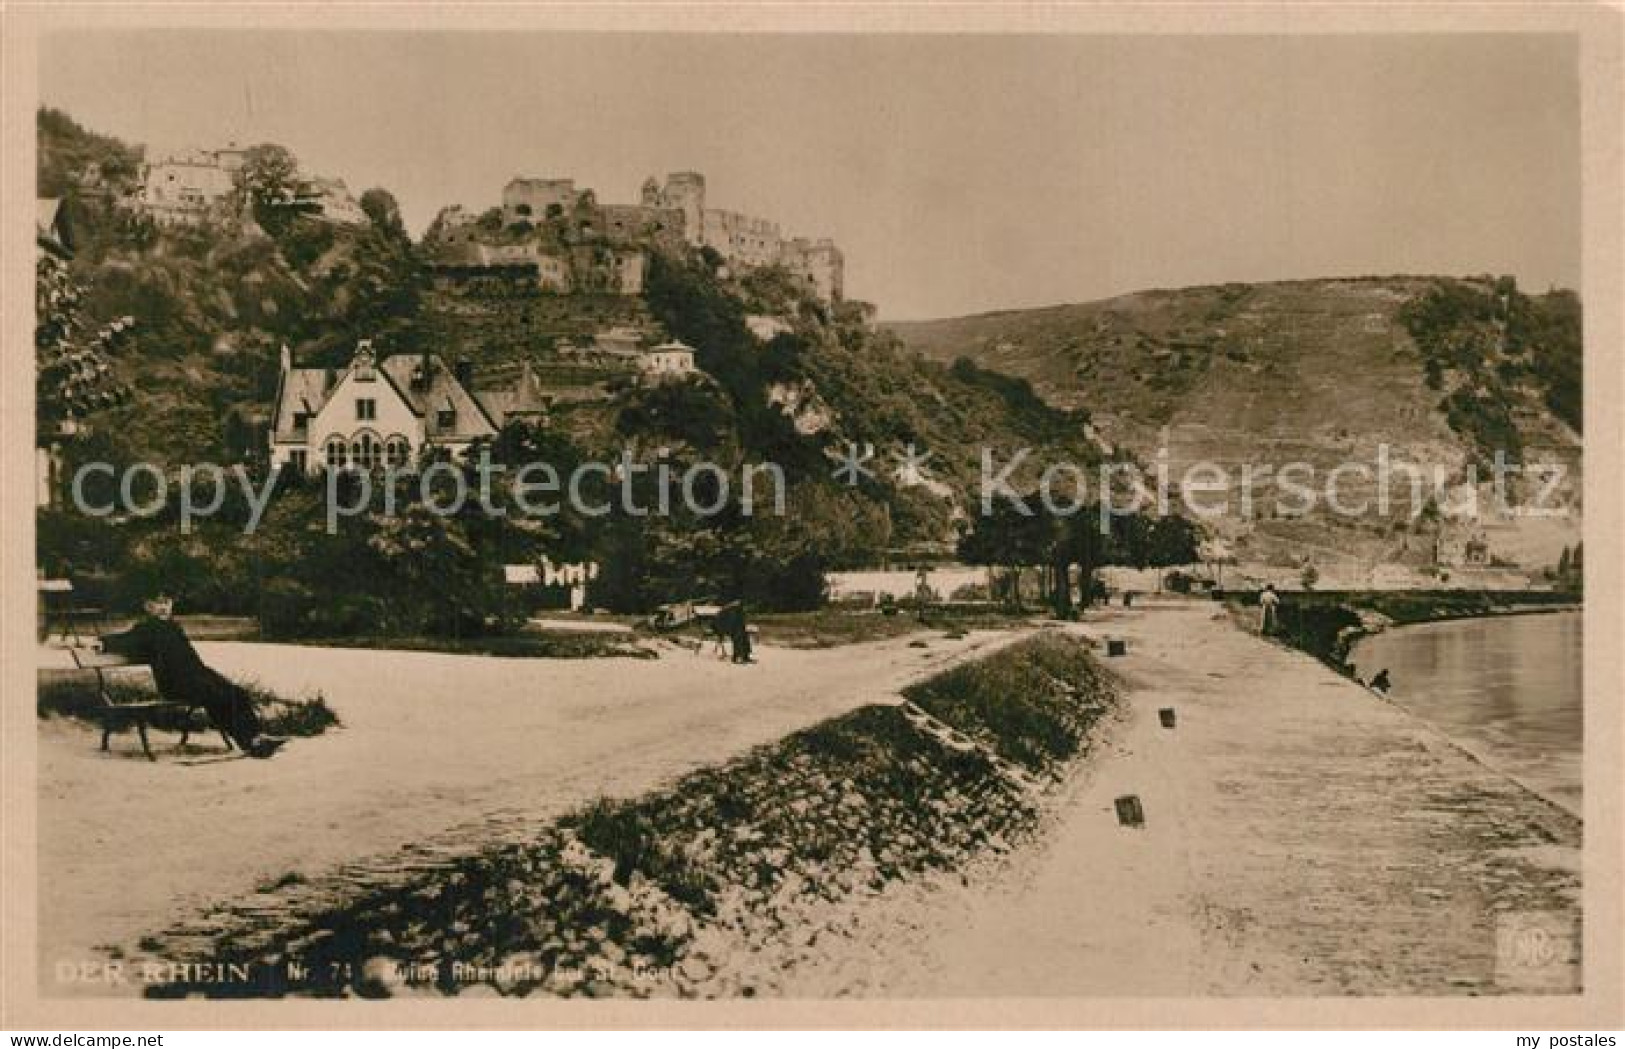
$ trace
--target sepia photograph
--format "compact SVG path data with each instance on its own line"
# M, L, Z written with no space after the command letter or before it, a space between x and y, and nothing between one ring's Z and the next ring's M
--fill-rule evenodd
M1621 1026L1619 9L1599 4L1436 11L1416 29L1249 14L967 8L957 29L881 7L832 12L420 7L294 16L254 7L7 15L6 338L17 350L6 354L5 1029L471 1026L1437 1027L1600 1032Z

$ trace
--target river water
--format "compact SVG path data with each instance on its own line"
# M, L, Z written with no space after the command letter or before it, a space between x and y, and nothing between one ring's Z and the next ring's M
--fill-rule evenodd
M1359 641L1351 655L1360 677L1365 680L1387 667L1392 683L1390 699L1435 725L1491 765L1514 776L1533 789L1578 815L1581 809L1583 712L1582 691L1582 615L1579 611L1467 619L1394 628Z

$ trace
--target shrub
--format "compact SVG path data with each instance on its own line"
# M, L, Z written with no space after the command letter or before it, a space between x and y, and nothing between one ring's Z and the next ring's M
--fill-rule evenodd
M1504 394L1497 392L1479 392L1463 387L1449 396L1441 405L1452 428L1473 442L1482 465L1492 464L1496 451L1504 452L1509 461L1515 461L1521 453L1521 438L1513 421Z

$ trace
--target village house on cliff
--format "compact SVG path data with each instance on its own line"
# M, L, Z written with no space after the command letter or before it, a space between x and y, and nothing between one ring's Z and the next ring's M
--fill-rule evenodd
M678 340L673 340L649 348L641 355L639 366L646 381L659 382L684 379L696 373L696 358L694 349Z
M231 144L221 149L188 151L167 155L148 164L145 169L139 207L161 225L186 225L202 222L216 209L228 202L234 192L236 172L243 167L247 151Z
M133 206L162 226L198 225L228 213L236 201L236 177L247 161L249 151L233 143L219 149L197 149L170 154L147 164L144 170L142 186ZM314 176L300 180L294 189L296 206L311 217L341 225L365 225L369 220L342 179Z

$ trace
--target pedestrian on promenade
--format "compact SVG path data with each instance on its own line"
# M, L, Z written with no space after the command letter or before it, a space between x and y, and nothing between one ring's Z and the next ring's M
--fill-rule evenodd
M752 656L749 629L742 601L734 600L724 605L716 617L716 625L719 631L726 634L730 638L733 664L749 664L755 662Z
M1267 636L1276 632L1278 628L1278 612L1280 599L1272 584L1267 584L1259 597L1260 616L1259 631L1261 635Z

